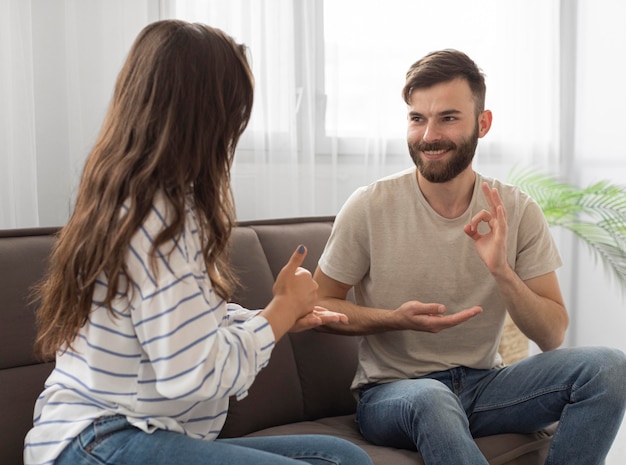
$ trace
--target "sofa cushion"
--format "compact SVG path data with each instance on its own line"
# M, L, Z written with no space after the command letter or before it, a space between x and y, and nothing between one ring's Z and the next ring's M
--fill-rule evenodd
M0 261L1 265L0 293L2 297L0 317L0 327L5 328L0 339L0 369L29 365L38 362L33 353L33 344L36 332L35 328L34 307L31 302L32 298L31 286L41 279L45 270L48 257L54 242L54 236L48 235L57 230L53 228L37 228L9 231L0 231Z
M317 266L317 262L325 246L332 227L332 218L321 218L311 222L310 219L305 218L283 224L274 221L258 222L252 227L257 234L266 256L274 278L276 277L298 245L302 244L307 247L308 253L302 266L313 273Z
M342 415L354 413L356 409L356 401L350 390L350 386L357 366L357 342L355 338L321 333L312 330L289 335L297 364L297 368L304 398L304 406L306 418L312 420L335 415Z
M279 426L258 431L248 436L265 436L282 435L305 434L319 434L330 435L344 439L357 444L365 450L373 461L375 465L424 465L420 455L414 451L390 448L372 445L365 440L356 429L355 420L355 414L342 416L335 416L314 421L309 421Z
M23 463L23 451L25 435L32 426L33 412L35 401L42 391L45 380L54 368L54 362L49 362L0 370L0 411L2 415L2 421L0 421L0 465L17 465Z
M274 349L269 363L257 376L247 396L239 400L232 397L229 401L229 409L225 424L220 434L222 438L239 437L254 431L278 425L305 420L303 397L297 373L297 368L289 338L283 338Z
M234 437L241 436L253 431L285 423L301 421L305 419L303 398L295 359L289 338L283 338L275 347L268 365L259 373L246 397L238 401L231 397L228 416L219 437ZM232 300L247 308L254 309L264 308L272 297L273 275L261 244L255 230L250 227L242 226L234 229L231 240L230 263L240 283Z
M264 308L272 297L272 289L274 278L260 242L254 230L248 227L234 228L231 238L230 255L230 266L241 284L236 290L232 300L246 308L253 309Z
M258 431L248 436L263 436L301 434L324 434L343 438L360 446L368 453L375 465L424 465L421 455L415 451L392 448L373 445L365 440L358 431L355 422L355 414L325 418L315 421L302 422L288 425L283 425ZM476 439L476 443L487 459L490 465L534 465L544 462L546 450L552 436L544 431L539 433L523 435L519 434L505 434Z

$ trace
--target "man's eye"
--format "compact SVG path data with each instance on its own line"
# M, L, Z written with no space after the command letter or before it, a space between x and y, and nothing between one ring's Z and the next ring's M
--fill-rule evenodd
M447 116L443 118L443 121L450 122L450 121L454 121L457 119L453 116Z

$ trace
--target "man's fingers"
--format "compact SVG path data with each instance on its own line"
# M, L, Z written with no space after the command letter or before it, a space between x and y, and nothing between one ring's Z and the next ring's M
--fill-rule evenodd
M412 301L404 304L403 306L405 310L415 315L440 315L445 313L446 309L444 305L436 303L424 303L416 301Z
M468 308L454 314L449 315L445 315L441 318L444 318L448 322L450 327L457 325L466 321L474 317L482 312L482 308L478 306L473 306L475 307Z
M494 188L493 190L486 182L483 182L482 186L483 193L489 205L491 210L494 211L497 205L497 199L494 199L494 192L496 196L498 191Z
M499 207L504 206L498 190L495 188L490 188L488 184L485 181L482 185L482 189L485 197L489 205L492 212L496 213Z
M322 307L316 306L313 311L313 314L320 318L323 324L332 323L341 323L346 324L349 322L348 317L344 314L336 312L330 311Z
M434 333L456 326L465 322L474 317L482 312L482 307L477 306L465 309L457 313L448 315L430 315L437 318L432 318L429 325L430 329L429 330Z

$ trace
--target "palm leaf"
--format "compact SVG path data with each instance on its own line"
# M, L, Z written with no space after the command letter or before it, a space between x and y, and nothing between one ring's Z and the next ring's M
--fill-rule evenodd
M549 225L566 228L587 245L594 258L602 263L607 273L621 284L622 290L626 290L626 187L603 181L582 188L563 182L552 176L529 169L513 169L508 177L507 182L516 185L534 199L541 207Z

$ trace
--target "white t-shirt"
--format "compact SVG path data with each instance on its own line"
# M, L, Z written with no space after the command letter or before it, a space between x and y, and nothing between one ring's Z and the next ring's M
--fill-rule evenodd
M359 363L353 384L354 389L369 383L381 383L416 377L458 366L487 369L501 365L503 361L497 351L507 310L493 278L476 252L474 243L464 232L463 228L478 211L490 208L480 188L483 181L498 189L506 210L509 228L507 249L509 264L524 281L551 272L562 264L544 216L538 204L517 188L477 174L473 195L468 209L458 218L448 219L441 216L430 207L418 185L415 167L372 183L354 192L338 214L328 243L319 261L320 268L328 276L340 282L354 286L356 304L367 307L393 309L410 300L444 304L449 314L476 305L483 307L483 313L464 323L436 334L412 331L393 331L360 337Z
M180 237L159 247L161 258L157 260L157 274L152 272L148 254L154 238L168 223L167 207L162 197L158 197L149 216L131 241L126 260L127 267L136 284L128 298L120 297L114 301L115 318L99 304L104 298L108 283L102 275L94 292L92 312L74 342L74 349L57 356L56 365L35 405L34 426L25 438L24 465L51 464L67 444L95 419L106 415L123 414L131 424L147 432L162 429L179 432L191 437L211 440L217 437L226 418L229 395L244 396L261 368L267 364L274 345L274 334L267 320L254 312L226 302L213 291L202 256L196 216L191 208L187 209L185 229Z

